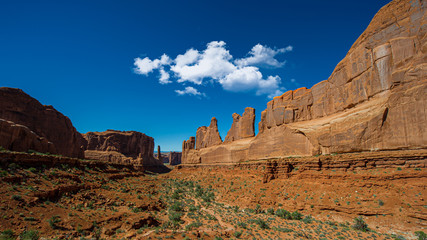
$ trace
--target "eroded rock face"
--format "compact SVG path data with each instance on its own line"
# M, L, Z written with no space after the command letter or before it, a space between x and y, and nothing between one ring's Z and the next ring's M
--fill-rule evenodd
M132 158L139 158L149 160L154 159L153 155L154 147L154 139L142 133L134 131L126 131L108 130L104 132L89 132L83 135L87 141L87 145L86 149L91 150L108 152L113 151L117 152L127 157Z
M242 119L237 114L233 115L233 125L226 138L227 143L191 151L183 157L183 163L221 163L281 157L295 155L301 156L336 153L384 150L427 148L427 52L427 20L425 16L427 5L424 1L396 0L381 8L370 24L353 45L346 56L336 67L329 78L314 85L311 89L303 88L286 92L267 103L267 108L261 114L261 121L258 125L259 135L235 141L238 122Z
M181 152L171 152L168 154L169 164L172 165L177 165L181 164Z
M11 121L16 124L23 125L32 131L38 136L44 138L48 141L54 144L57 154L71 157L82 158L84 157L84 153L85 139L76 131L69 118L60 113L51 106L42 105L42 104L21 90L13 88L1 87L0 90L0 118L6 120ZM28 137L31 139L22 139L23 142L32 141L33 137ZM26 151L30 149L20 148L24 151Z
M209 126L209 127L202 126L197 129L196 138L196 149L200 149L213 146L218 145L222 143L222 140L218 131L217 122L217 118L213 117Z
M236 113L235 112L232 116L233 118L233 122L231 127L227 134L227 135L224 142L230 142L241 139L255 136L254 126L255 118L255 109L253 108L247 107L244 112L242 116Z
M4 148L12 151L25 152L29 150L33 150L38 152L56 154L56 150L54 145L45 138L39 136L25 126L13 123L13 122L0 119L0 146Z

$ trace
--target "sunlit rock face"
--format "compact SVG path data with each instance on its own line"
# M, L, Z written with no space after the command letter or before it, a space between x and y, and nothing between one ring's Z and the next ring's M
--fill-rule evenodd
M224 142L203 146L202 148L188 149L182 160L183 163L234 163L242 161L271 158L295 155L304 156L310 155L364 151L427 148L427 110L427 22L425 15L427 4L423 1L395 0L383 7L375 16L367 28L355 42L345 57L336 67L328 79L320 82L309 89L303 88L289 91L267 103L267 108L261 112L261 120L258 126L259 132L256 137L242 138L238 133L242 126L237 127L241 117L233 115L233 124ZM199 143L206 133L206 128L197 132L195 141Z

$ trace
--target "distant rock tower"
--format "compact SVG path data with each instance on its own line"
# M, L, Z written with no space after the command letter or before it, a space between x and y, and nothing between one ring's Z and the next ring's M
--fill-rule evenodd
M159 162L162 162L161 149L159 144L158 146L158 158Z

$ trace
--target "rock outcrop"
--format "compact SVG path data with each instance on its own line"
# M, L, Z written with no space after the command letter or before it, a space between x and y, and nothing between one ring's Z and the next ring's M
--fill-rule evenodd
M353 45L346 56L337 66L328 79L315 85L311 89L303 88L287 92L267 103L267 109L262 112L258 136L235 140L236 124L233 124L225 143L206 146L196 144L197 150L188 148L183 151L183 163L234 163L242 161L264 159L298 155L303 156L322 154L386 150L413 149L427 148L427 53L427 21L425 17L427 5L424 1L394 0L381 9L364 32ZM206 130L201 129L196 136L196 142L203 141ZM237 115L233 115L235 122L239 119Z
M154 139L142 133L135 131L126 131L108 130L104 132L89 132L83 135L87 141L87 145L85 153L85 158L104 160L116 163L130 163L143 166L155 166L163 164L153 157L154 145Z
M26 152L29 150L33 150L38 152L55 154L56 152L55 146L45 138L39 136L25 126L13 123L13 122L0 119L0 146L11 151Z
M196 149L200 149L213 146L218 145L222 143L222 140L218 131L217 122L217 120L214 116L211 120L209 127L204 126L200 127L197 129L196 138Z
M247 107L244 112L242 116L236 113L235 112L232 116L233 118L233 122L231 127L227 134L227 135L224 142L230 142L241 139L255 136L254 126L255 118L255 109L253 108Z
M168 154L169 164L172 165L177 165L181 164L181 156L182 156L181 152L171 152Z
M51 106L42 105L42 104L21 90L13 88L0 87L0 118L26 127L33 132L39 137L44 138L53 144L58 154L70 157L84 158L84 147L86 144L84 138L76 131L69 118L60 113ZM19 142L23 144L20 149L22 151L27 151L25 142L30 142L36 137L29 134L24 134ZM52 147L42 148L37 149L44 152L48 152L52 151ZM26 146L34 148L34 145L30 144ZM44 148L48 151L43 151Z

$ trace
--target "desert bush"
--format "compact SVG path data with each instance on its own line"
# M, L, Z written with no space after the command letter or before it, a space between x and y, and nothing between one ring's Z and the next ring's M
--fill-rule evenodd
M237 226L245 229L247 228L247 224L244 222L239 222L238 221Z
M198 221L194 222L193 222L185 226L185 230L187 231L191 231L193 228L197 228L203 225L202 224L202 223Z
M233 233L234 237L239 238L240 238L243 233L242 231L237 231Z
M365 221L364 221L362 216L359 216L354 219L353 229L362 231L364 232L369 231L368 225L367 225Z
M39 235L38 231L36 230L27 230L23 232L20 235L20 239L23 240L38 240L40 238Z
M182 223L182 219L181 218L183 215L183 213L171 211L169 213L169 218L171 222L173 225L174 226L178 226Z
M301 220L303 215L297 211L293 212L291 215L291 219L294 220Z
M416 231L415 234L417 236L418 240L427 240L427 234L422 231Z
M180 212L184 211L184 207L183 203L179 201L176 201L168 208L173 211Z
M263 220L258 218L259 219L251 220L249 221L252 223L256 223L254 224L260 225L258 226L262 229L268 229L270 228L268 224Z
M286 210L282 209L279 209L277 210L275 215L281 218L286 219L292 219L291 216L290 212Z
M12 195L11 199L18 201L22 201L22 199L21 195Z
M52 216L49 220L48 219L49 224L52 229L56 229L60 227L57 226L57 223L61 222L61 220L59 216L57 215Z
M307 224L314 222L313 221L313 220L312 216L308 215L310 216L305 216L304 219L302 219L303 222Z
M13 231L14 230L7 229L9 230L6 230L0 233L0 239L3 240L12 240L16 239L15 234Z

